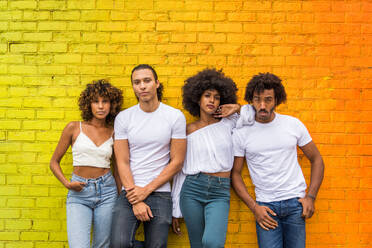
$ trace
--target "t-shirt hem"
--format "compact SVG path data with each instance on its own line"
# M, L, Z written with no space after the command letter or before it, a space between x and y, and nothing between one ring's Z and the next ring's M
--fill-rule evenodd
M313 140L311 139L307 141L302 143L303 144L298 144L299 147L302 147L308 144Z
M305 195L305 193L300 193L298 194L289 196L285 196L271 199L262 199L258 197L256 199L257 202L269 203L270 202L282 201L291 199L296 198L303 198Z
M171 139L186 139L186 136L175 136L173 137L172 135Z
M123 140L128 139L128 137L115 137L114 140Z

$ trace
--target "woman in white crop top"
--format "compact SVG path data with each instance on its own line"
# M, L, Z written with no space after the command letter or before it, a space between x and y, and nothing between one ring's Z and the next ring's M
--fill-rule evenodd
M178 218L183 216L187 227L191 247L224 247L226 236L230 198L230 173L233 163L232 130L235 126L238 115L235 113L240 110L240 106L236 103L237 99L236 94L237 88L233 80L226 76L220 71L213 69L206 69L187 79L183 88L183 106L190 114L198 118L196 121L187 125L187 153L182 171L174 178L172 191L173 205L173 231L180 235L180 228Z
M114 168L114 177L111 173L111 163L113 151L113 124L115 116L119 113L123 101L122 92L117 88L113 86L105 80L99 80L87 85L86 89L81 94L79 100L79 105L83 122L76 121L68 123L63 131L58 144L51 159L50 168L59 181L69 190L66 202L68 243L70 248L87 248L91 247L98 248L106 248L110 247L110 234L111 228L112 210L121 186L120 181ZM70 181L66 179L60 166L60 162L70 145L72 147L73 163L73 173ZM93 235L92 239L90 235L93 224Z

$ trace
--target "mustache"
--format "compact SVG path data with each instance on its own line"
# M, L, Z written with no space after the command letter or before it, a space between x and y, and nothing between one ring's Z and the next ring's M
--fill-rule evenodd
M263 109L262 109L257 112L260 112L269 113L267 110Z

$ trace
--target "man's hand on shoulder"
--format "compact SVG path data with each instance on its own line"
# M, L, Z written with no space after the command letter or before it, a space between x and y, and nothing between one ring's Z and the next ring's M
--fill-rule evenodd
M148 191L146 187L142 187L138 186L135 185L134 187L127 189L126 190L126 196L128 200L132 205L136 204L145 200L151 192Z
M269 215L276 216L276 213L268 207L266 206L261 206L257 204L256 204L253 210L257 223L265 230L274 229L278 226L278 223Z
M305 198L300 198L298 201L302 204L303 210L302 217L307 218L311 218L314 213L315 209L314 203L314 199L308 196L303 197Z
M137 219L141 221L150 221L150 218L153 218L153 215L151 210L149 206L143 202L140 202L132 205L133 212Z

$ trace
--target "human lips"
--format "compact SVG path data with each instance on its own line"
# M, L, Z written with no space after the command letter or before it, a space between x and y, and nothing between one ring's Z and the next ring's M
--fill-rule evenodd
M215 105L211 104L207 104L207 108L211 109L215 109L216 108Z

